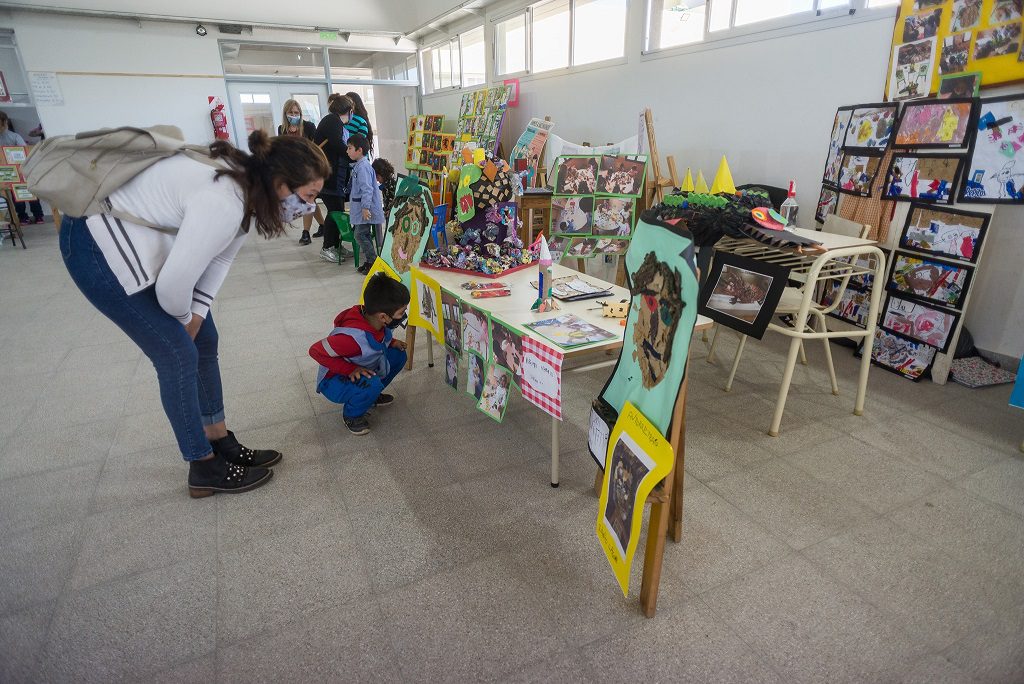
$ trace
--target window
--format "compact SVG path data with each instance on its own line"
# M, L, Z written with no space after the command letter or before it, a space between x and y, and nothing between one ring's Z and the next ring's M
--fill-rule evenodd
M419 79L419 74L416 55L413 55L406 59L406 79L415 81Z
M814 7L814 0L736 0L734 27L767 20L801 12L811 11Z
M626 0L575 0L574 7L573 51L573 65L580 65L622 57L625 53L625 33L627 4Z
M424 93L428 94L440 90L459 86L461 82L459 48L458 39L454 39L430 48L422 52L424 76L422 83Z
M470 31L460 34L459 38L461 55L461 64L462 76L461 83L464 88L485 83L486 79L484 27L481 26Z
M296 100L299 104L302 110L304 119L316 123L320 121L321 115L319 96L314 93L291 93L291 98Z
M551 0L533 5L531 9L532 19L532 51L532 73L542 72L568 67L570 63L570 0Z
M697 42L703 40L707 4L707 0L692 0L688 2L655 2L650 6L652 11L650 29L651 34L647 43L655 48L665 48Z
M496 24L495 31L495 45L496 59L495 70L497 75L504 75L526 71L526 38L527 14L523 13Z

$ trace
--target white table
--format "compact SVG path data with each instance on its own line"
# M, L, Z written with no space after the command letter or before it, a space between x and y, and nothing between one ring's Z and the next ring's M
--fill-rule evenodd
M630 300L630 295L627 289L560 265L556 264L552 266L552 278L577 275L598 286L606 287L612 292L610 296L571 302L558 301L559 310L551 312L539 313L530 310L537 297L537 287L530 284L538 279L538 268L532 267L494 279L509 286L512 295L505 297L472 299L469 291L462 289L461 284L472 280L482 281L486 279L465 274L429 269L422 270L447 290L472 306L517 329L527 336L559 349L563 352L563 384L565 372L576 373L614 365L618 357L587 362L582 358L597 352L612 352L622 347L626 328L619 323L621 319L603 318L598 300L618 302L623 299ZM605 341L563 349L524 325L563 314L573 314L585 321L612 333L615 337ZM552 417L551 462L551 485L557 488L559 481L559 442L560 420ZM696 329L706 329L712 325L712 320L699 315ZM582 363L570 368L566 368L569 358ZM409 365L412 363L414 346L410 345ZM432 360L432 349L428 347L430 356Z

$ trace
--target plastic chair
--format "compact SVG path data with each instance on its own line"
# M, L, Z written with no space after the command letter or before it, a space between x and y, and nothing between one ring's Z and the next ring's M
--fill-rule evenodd
M443 238L446 249L448 244L446 229L447 215L448 205L435 206L434 213L435 220L431 230L431 236L435 245L435 248L440 249L440 240Z
M340 264L342 258L341 243L345 242L349 242L352 246L354 264L358 269L359 261L359 247L355 240L348 213L339 211L329 212L329 217L333 219L338 229L339 233L338 263Z

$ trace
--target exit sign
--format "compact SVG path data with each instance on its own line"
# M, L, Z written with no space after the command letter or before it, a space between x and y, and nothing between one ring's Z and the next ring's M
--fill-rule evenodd
M320 40L329 41L338 41L338 33L335 31L320 31L319 36Z

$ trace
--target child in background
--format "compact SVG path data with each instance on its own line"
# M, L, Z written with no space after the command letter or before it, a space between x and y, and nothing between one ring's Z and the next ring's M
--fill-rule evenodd
M376 247L372 233L374 226L380 232L385 221L382 194L378 185L375 172L366 156L369 151L369 143L362 134L354 134L349 137L347 151L349 158L353 160L351 188L349 204L350 218L354 237L360 249L363 262L358 269L359 273L366 275L377 256Z
M385 218L389 215L394 201L396 186L396 181L394 168L387 159L379 158L373 161L372 166L376 174L377 180L382 193L383 203L383 207Z
M380 272L367 283L363 296L364 304L352 306L338 314L334 321L334 328L327 337L313 344L309 350L310 356L320 364L317 379L317 392L333 402L344 405L343 421L353 435L366 435L370 430L367 415L371 407L390 405L395 397L383 392L406 364L406 343L393 338L393 330L406 324L410 295L405 285Z

